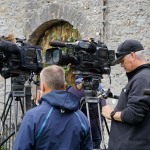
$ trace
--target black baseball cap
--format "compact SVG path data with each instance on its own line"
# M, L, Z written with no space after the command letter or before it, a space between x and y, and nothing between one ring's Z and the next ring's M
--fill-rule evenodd
M114 65L119 64L122 58L127 55L131 53L131 52L135 52L139 51L144 50L144 48L140 42L136 40L125 40L124 42L120 44L118 48L116 53L116 57L117 59L111 63Z

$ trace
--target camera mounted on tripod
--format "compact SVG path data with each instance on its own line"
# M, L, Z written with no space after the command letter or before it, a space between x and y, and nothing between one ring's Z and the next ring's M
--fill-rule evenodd
M51 41L49 44L54 47L46 50L46 63L49 65L54 64L63 65L67 65L71 63L71 67L75 73L80 74L87 72L103 75L101 74L109 74L110 72L110 70L111 62L115 60L115 51L113 50L108 50L107 46L104 43L100 42L95 42L94 39L89 39L91 40L83 40L77 41L73 43L66 42L66 43L59 41ZM64 49L60 49L62 48L66 48L66 53Z
M14 77L17 76L21 74L28 74L32 72L39 73L42 69L42 62L41 49L37 46L33 46L20 39L17 39L16 37L16 43L13 43L5 40L1 40L0 43L0 73L5 79L10 77Z

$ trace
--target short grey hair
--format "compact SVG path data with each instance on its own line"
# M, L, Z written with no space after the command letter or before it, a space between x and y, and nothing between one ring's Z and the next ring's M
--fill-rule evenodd
M138 58L138 59L143 60L145 61L146 59L146 54L145 50L143 50L135 52Z
M55 65L52 65L44 68L43 69L40 74L40 78L41 82L43 82L50 88L54 90L59 90L63 88L65 83L65 72L63 68L59 66Z

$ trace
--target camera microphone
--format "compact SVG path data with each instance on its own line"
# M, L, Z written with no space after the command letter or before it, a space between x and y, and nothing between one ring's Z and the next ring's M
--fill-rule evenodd
M50 41L49 44L50 46L57 47L66 47L66 44L64 42L58 41Z
M81 50L81 49L89 53L95 53L96 51L96 45L93 43L88 42L90 41L84 40L80 40L82 41L77 41L73 43L66 43L59 41L50 41L49 44L51 46L56 47L60 47L75 48L77 50Z

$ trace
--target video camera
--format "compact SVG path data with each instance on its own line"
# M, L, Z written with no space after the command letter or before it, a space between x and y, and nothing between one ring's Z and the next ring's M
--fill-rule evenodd
M37 46L33 46L24 42L20 39L16 39L17 41L16 43L8 42L10 41L1 40L0 43L0 74L5 78L13 77L17 76L21 74L33 72L38 73L42 70L42 62L41 49Z
M93 73L96 74L109 74L110 72L110 70L111 62L115 60L115 51L113 50L108 50L107 46L104 43L100 42L96 43L93 38L89 41L87 40L83 40L77 41L73 43L66 43L59 41L51 41L49 44L54 47L46 50L46 63L49 65L54 64L63 65L67 65L71 63L71 66L74 72L80 72L81 74L87 72ZM65 53L62 49L59 48L67 48Z

